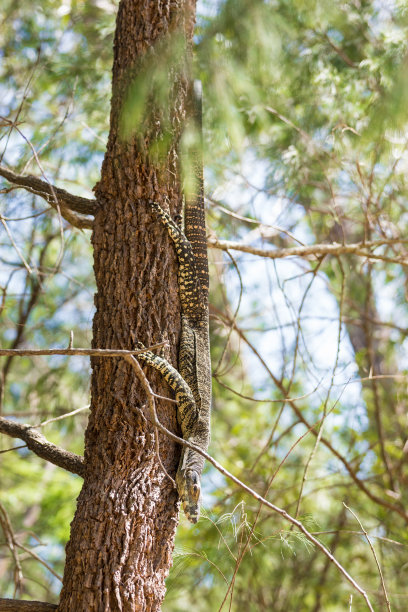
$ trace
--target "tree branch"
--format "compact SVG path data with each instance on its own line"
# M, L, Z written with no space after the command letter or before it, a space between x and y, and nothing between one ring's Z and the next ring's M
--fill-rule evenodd
M23 425L0 416L0 432L12 437L22 439L30 450L40 457L68 471L83 477L85 472L84 459L80 456L63 449L50 442L40 433L28 425Z
M43 355L47 356L52 355L65 355L69 356L76 355L84 356L117 357L123 357L127 355L137 355L145 351L147 348L136 350L108 349L66 348L68 349L58 348L56 349L0 349L0 356L36 356ZM148 350L153 350L161 348L166 345L166 342L161 342L148 347Z
M57 609L57 605L44 602L36 601L28 601L9 599L0 598L0 612L49 612Z
M80 476L84 477L84 458L59 447L50 442L32 426L20 424L16 422L0 417L0 432L15 438L18 438L24 441L29 449L40 457L54 464ZM81 355L107 357L124 357L138 354L144 351L140 350L129 351L125 350L105 349L74 349L45 349L41 350L27 349L0 349L0 356L24 356L47 355ZM162 342L148 347L151 349L161 348L165 343Z
M369 252L368 249L388 245L403 244L408 242L408 240L400 238L392 239L385 239L362 242L351 244L341 244L337 243L325 244L318 244L289 248L269 250L251 246L238 242L219 240L210 236L207 241L209 247L226 251L231 250L235 250L271 259L276 259L294 256L299 257L332 255L336 256L344 254L353 254L362 256L371 259L384 259L390 262L390 258ZM392 258L393 262L408 266L408 258Z
M39 178L31 175L19 175L5 167L0 165L0 176L6 179L10 182L31 192L45 199L52 207L56 209L60 206L62 216L77 227L92 229L92 224L92 220L81 215L95 215L97 207L97 201L72 194L61 188L54 186ZM74 213L80 213L79 215Z

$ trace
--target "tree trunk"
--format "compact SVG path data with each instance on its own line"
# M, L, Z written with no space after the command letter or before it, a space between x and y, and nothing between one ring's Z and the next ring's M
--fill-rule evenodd
M97 285L96 310L93 326L93 348L133 348L136 339L147 345L166 340L165 356L176 366L180 321L176 256L166 231L152 213L147 201L156 200L173 213L180 212L181 198L178 144L186 113L187 75L185 68L192 39L195 7L195 0L122 0L118 11L114 48L113 85L110 134L100 181L95 189L99 207L93 230L94 264ZM85 437L85 477L72 524L59 610L72 612L159 610L165 593L164 581L170 568L178 513L177 492L158 462L154 433L146 406L146 397L129 365L120 358L92 358L91 413ZM150 65L162 63L163 43L170 49L172 39L184 42L182 53L169 69L171 73L169 124L164 128L163 113L152 99L150 116L142 118L143 129L131 137L123 132L121 113L132 80ZM159 435L161 461L168 473L174 478L179 458L179 448L167 438ZM155 400L159 419L170 430L178 433L175 403ZM151 370L145 371L157 394L171 396L165 383ZM159 153L152 154L152 145L166 145Z

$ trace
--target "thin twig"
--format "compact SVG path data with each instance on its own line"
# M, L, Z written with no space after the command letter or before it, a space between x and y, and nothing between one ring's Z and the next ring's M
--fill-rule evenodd
M238 300L237 305L229 326L227 337L222 350L221 355L215 368L213 374L216 378L216 376L222 376L226 372L219 372L227 350L230 344L230 340L239 311L242 299L243 291L243 283L241 274L239 268L235 259L228 250L226 251L237 273L238 278L240 287Z
M260 230L262 236L262 230L267 229L265 230L271 229L280 234L282 233L285 234L293 240L303 246L305 244L297 238L289 231L281 227L275 225L267 224L263 223L257 219L253 219L240 215L226 207L218 201L212 198L206 198L209 200L220 210L225 213L232 217L245 222L258 225L258 230Z
M23 545L17 542L16 541L16 545L37 560L53 574L59 581L63 582L62 577L46 562L34 552L30 549Z
M13 557L15 565L14 574L15 589L14 590L14 596L16 595L17 591L21 589L23 584L23 574L20 560L16 546L17 543L15 537L9 516L4 506L0 502L0 523L9 549Z
M342 274L341 291L340 295L338 327L337 347L334 366L332 372L330 384L324 404L322 420L316 438L315 443L306 463L303 474L296 508L295 517L298 518L300 510L300 506L304 488L307 478L308 470L317 451L317 449L322 437L325 423L327 416L327 408L334 382L334 380L338 365L340 353L342 322L342 318L344 298L345 282L345 277L343 268L340 259L339 261L340 269ZM337 399L330 413L339 400Z
M297 401L302 400L309 397L315 393L322 386L323 378L320 379L316 385L311 391L306 393L299 396L282 398L277 399L271 398L256 398L249 396L243 394L237 391L225 383L220 379L219 375L213 373L212 375L219 385L226 389L230 391L235 395L243 399L256 403L272 403L270 404L279 403L285 403ZM347 384L346 382L341 384Z
M390 603L387 592L383 575L380 564L377 557L375 550L369 536L367 532L363 526L360 520L353 510L350 508L343 502L344 507L351 513L359 524L361 529L365 536L372 552L377 566L381 581L382 587L388 610L391 612L391 608Z
M126 355L124 358L133 368L147 396L150 415L150 420L155 426L158 419L155 406L154 395L148 380L144 374L140 365L133 355ZM156 453L159 464L168 479L172 482L173 486L177 489L175 481L168 473L161 460L159 442L157 427L154 428L155 439Z
M0 216L0 221L4 227L11 242L18 255L27 271L30 275L32 274L32 270L19 248L15 242L7 224L3 216L1 214Z
M90 408L90 404L87 404L89 405L74 410L70 412L64 414L57 417L52 418L32 426L34 428L39 428L49 424L56 421L62 420L66 418L74 415Z
M27 445L25 444L23 445L15 446L7 449L1 450L0 449L0 454L2 454L13 451L24 448L27 448Z
M313 535L320 535L333 534L338 532L356 535L359 536L364 535L363 532L352 530L343 529L339 530L329 530L313 532L312 531ZM370 537L398 546L408 547L407 545L392 539L377 535L371 535Z

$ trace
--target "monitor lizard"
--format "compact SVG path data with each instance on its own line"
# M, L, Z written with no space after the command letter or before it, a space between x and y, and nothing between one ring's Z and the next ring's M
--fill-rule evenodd
M159 371L175 393L178 409L178 419L184 439L206 451L210 442L211 371L209 337L209 312L208 307L209 277L204 202L202 146L202 116L201 83L196 80L191 97L192 103L191 115L200 141L193 152L193 163L196 182L195 194L186 194L184 209L184 233L171 217L154 201L148 202L155 214L160 218L175 246L179 265L178 276L179 295L181 304L181 334L178 360L180 365L178 371L164 359L147 350L137 356L139 360ZM193 523L197 523L200 513L201 476L205 459L197 452L187 447L183 447L176 477L176 483L186 517Z

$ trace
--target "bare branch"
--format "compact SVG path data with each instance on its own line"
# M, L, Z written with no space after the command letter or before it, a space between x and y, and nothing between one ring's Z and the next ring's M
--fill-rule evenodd
M389 261L391 259L381 255L377 255L367 250L368 249L389 245L404 244L408 242L408 240L400 238L375 240L350 244L341 244L337 243L325 244L319 244L289 248L269 250L251 246L238 242L219 240L213 237L208 237L207 242L209 247L227 251L231 249L271 259L279 259L289 257L303 257L312 256L321 257L327 255L355 254L370 259L376 259ZM408 258L392 258L393 262L408 266Z
M70 356L74 355L87 356L112 357L123 357L126 355L137 355L146 350L147 349L139 350L105 349L88 349L84 348L66 349L0 349L0 356L23 356L54 355L66 355ZM165 342L161 342L148 347L149 350L153 350L161 348L167 344Z
M30 450L40 457L68 471L79 475L83 477L85 472L84 459L80 456L59 447L48 441L44 436L28 425L23 425L0 416L0 432L12 437L22 439Z
M44 602L36 601L28 601L9 599L0 598L0 612L49 612L57 609L57 605L52 604Z
M23 550L28 554L41 563L51 573L61 582L63 582L63 580L61 576L47 563L32 550L21 544L22 543L15 542L16 546L22 549Z
M32 271L28 263L25 259L17 244L16 244L7 224L3 216L1 214L0 217L0 221L4 227L15 250L17 254L21 260L24 266L29 274L32 274Z
M91 215L95 215L97 207L97 201L72 194L61 188L53 186L39 178L32 175L19 175L8 169L0 165L0 175L9 181L20 186L29 188L28 190L36 192L52 204L52 201L47 199L48 196L52 197L52 188L57 195L59 200L59 204L74 212Z
M10 182L31 192L45 199L49 204L56 209L58 204L61 208L61 214L71 223L77 227L91 229L93 220L80 215L95 215L97 207L97 201L72 194L61 188L51 185L39 178L31 175L18 175L11 170L5 167L0 165L0 175ZM58 202L54 201L56 195ZM79 215L74 213L80 213Z

